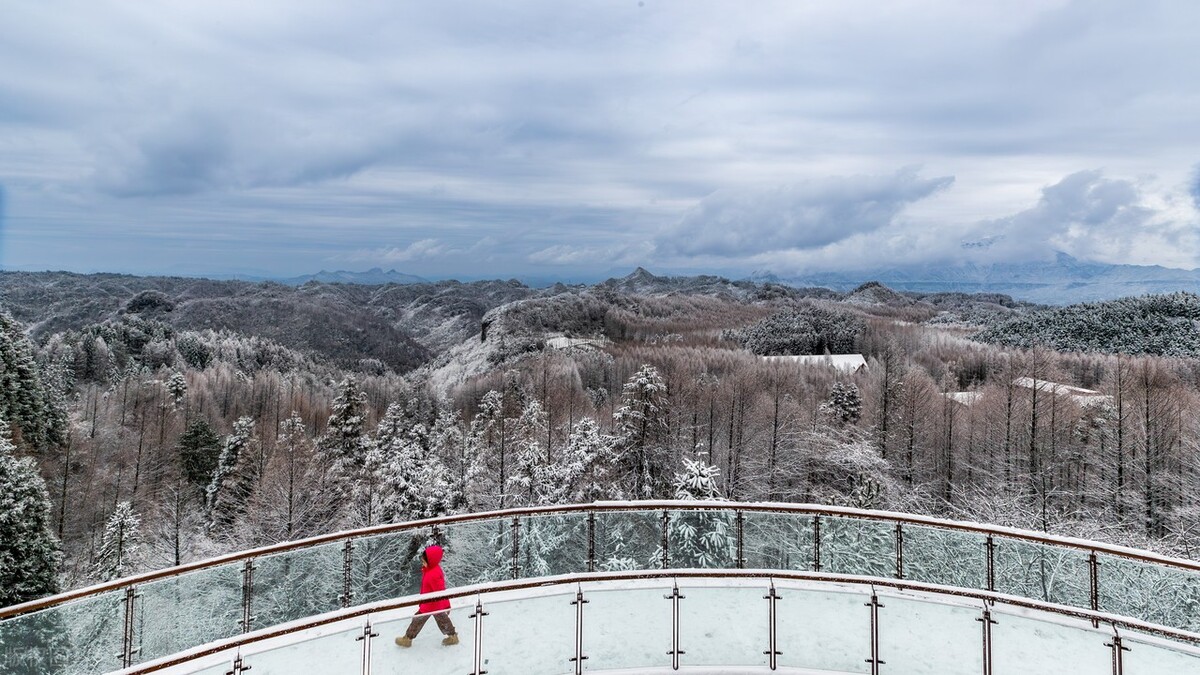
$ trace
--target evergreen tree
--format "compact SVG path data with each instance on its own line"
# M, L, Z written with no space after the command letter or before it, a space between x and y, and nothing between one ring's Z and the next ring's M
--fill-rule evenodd
M141 555L140 519L134 514L130 501L121 501L107 522L93 566L91 577L98 582L109 581L127 576L135 572Z
M62 441L65 431L65 412L52 410L53 400L43 385L41 370L37 364L33 345L24 334L20 325L6 313L0 313L0 416L9 422L9 437L14 445L38 452Z
M180 457L180 463L186 477L194 485L205 486L210 482L217 465L222 445L220 438L205 419L197 418L190 421L186 429L179 439L177 447Z
M610 499L624 499L625 497L611 479L612 438L602 434L598 423L590 417L581 420L573 426L568 436L561 463L562 469L561 481L557 489L564 491L565 495L555 495L554 502L582 503Z
M338 385L339 394L334 400L326 431L318 446L332 478L341 492L347 495L353 491L354 484L362 475L371 443L365 433L367 397L353 378L347 378Z
M822 410L836 423L840 425L856 424L861 417L862 399L858 386L852 383L848 385L840 381L835 383L826 402L822 406Z
M728 567L733 563L736 540L732 533L730 518L728 513L701 511L681 511L672 518L669 529L670 555L673 565L680 567L701 568ZM674 483L676 500L721 500L718 482L719 469L703 461L684 458L684 471L676 475Z
M185 376L179 372L174 372L165 384L166 390L172 399L172 407L177 408L185 402L188 389L188 385Z
M210 530L227 531L244 512L259 478L258 443L254 435L254 419L247 417L238 418L231 435L227 436L206 494L210 521Z
M638 500L665 496L668 490L667 454L662 444L667 428L667 386L655 367L644 364L623 387L623 405L614 414L615 437L615 461L620 466L629 496Z
M17 458L15 447L10 438L8 424L0 417L0 606L15 604L58 592L59 588L57 572L61 559L60 545L52 530L52 507L46 487L32 458Z

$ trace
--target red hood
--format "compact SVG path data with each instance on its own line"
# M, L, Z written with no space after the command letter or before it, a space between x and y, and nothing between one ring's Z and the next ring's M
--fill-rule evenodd
M425 549L426 560L429 567L437 567L440 563L443 557L443 550L441 546L437 545L431 545Z

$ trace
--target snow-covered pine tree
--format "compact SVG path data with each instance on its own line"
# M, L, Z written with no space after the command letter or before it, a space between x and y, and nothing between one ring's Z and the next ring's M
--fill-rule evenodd
M555 489L553 502L583 503L611 499L625 499L624 495L609 477L612 448L612 438L602 434L598 422L586 416L571 428L560 464L562 472L560 483Z
M823 404L821 409L836 423L840 425L856 424L861 417L862 405L862 398L858 386L852 383L848 384L839 381L834 384L827 401Z
M21 326L6 313L0 312L0 416L9 422L9 436L14 445L39 452L63 439L65 414L50 409L51 403L42 382L40 369L35 361L35 349L24 333Z
M173 409L176 409L185 402L188 389L187 381L184 375L176 370L164 384L167 393L171 396Z
M669 526L670 559L674 567L697 568L713 568L733 566L736 548L736 542L729 514L723 512L695 511L688 510L674 513ZM676 500L721 500L721 491L718 483L719 469L703 461L684 458L683 472L676 474L674 484Z
M241 417L235 423L232 433L226 437L215 471L206 491L206 503L209 513L211 531L227 531L244 512L259 479L258 442L254 432L255 421L249 417Z
M109 581L127 576L135 572L140 561L141 551L140 519L133 511L131 502L121 500L108 520L92 567L91 576L94 581L99 582Z
M60 545L52 530L52 507L46 486L31 458L16 456L16 449L11 440L7 422L0 418L0 606L15 604L59 592L57 572L61 559Z
M657 369L650 365L644 365L624 384L622 405L614 415L615 439L614 447L615 461L620 468L622 482L626 485L629 496L636 499L648 499L666 496L669 486L666 452L662 446L663 437L667 429L667 386Z
M326 432L318 444L318 448L334 477L347 481L345 488L348 493L354 479L362 470L370 444L365 431L367 398L353 378L345 378L338 386L339 392L332 405L332 413L329 418Z
M181 466L186 477L190 482L198 486L205 486L210 482L216 468L221 449L221 439L204 418L196 417L190 421L184 433L179 437L178 446Z

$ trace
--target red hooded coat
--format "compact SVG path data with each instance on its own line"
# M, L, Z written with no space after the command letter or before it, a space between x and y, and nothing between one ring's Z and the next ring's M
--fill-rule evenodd
M423 572L420 592L423 594L443 591L446 587L444 575L440 565L443 555L443 549L436 544L425 548L425 555L427 564ZM420 604L418 612L423 614L448 610L451 606L449 600L441 599Z

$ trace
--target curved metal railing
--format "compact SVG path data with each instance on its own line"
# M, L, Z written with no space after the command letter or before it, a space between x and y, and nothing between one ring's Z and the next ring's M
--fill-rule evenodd
M1200 634L1173 630L1122 617L999 594L896 580L821 573L766 570L662 570L570 575L483 584L420 597L412 596L339 611L241 635L121 671L121 675L245 672L264 662L274 672L319 672L331 675L368 675L373 668L387 672L527 674L541 672L595 672L625 668L677 670L682 666L711 667L809 668L823 672L907 672L1108 672L1177 673L1200 670ZM461 646L447 650L434 647L439 636L418 638L431 648L402 651L392 645L392 637L403 633L415 605L433 598L450 599Z
M1102 543L915 515L823 506L768 503L649 501L521 508L378 526L269 546L145 574L0 609L0 666L16 652L41 664L40 672L96 672L140 663L267 626L406 595L418 586L415 556L430 539L447 546L446 568L453 584L610 570L694 568L747 568L804 571L885 578L992 592L1134 619L1184 631L1200 632L1200 563Z

